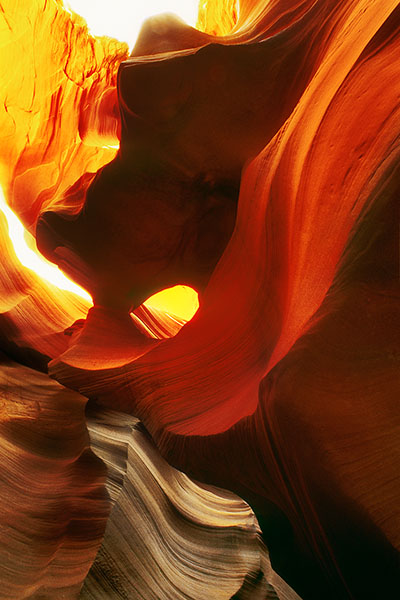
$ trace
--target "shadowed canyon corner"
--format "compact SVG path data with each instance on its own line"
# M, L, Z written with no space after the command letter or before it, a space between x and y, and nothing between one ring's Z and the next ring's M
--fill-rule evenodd
M143 16L132 0L121 15L122 30L113 29L121 2L98 2L96 11L110 10L110 31L89 22L89 1L72 8L61 0L0 0L0 600L76 600L391 600L400 596L400 413L399 191L400 185L400 3L396 0L206 0L186 13Z

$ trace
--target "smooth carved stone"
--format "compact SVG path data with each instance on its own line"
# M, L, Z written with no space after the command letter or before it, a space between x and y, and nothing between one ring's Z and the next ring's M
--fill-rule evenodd
M400 17L398 3L310 2L295 31L306 34L310 21L319 24L313 35L314 43L305 60L312 77L280 131L242 171L238 211L233 234L206 288L198 314L174 338L166 340L131 362L127 354L115 368L102 359L91 370L75 359L79 346L50 363L50 373L65 384L97 398L104 405L140 417L167 461L195 479L232 490L248 502L256 514L269 549L273 567L306 600L335 600L389 598L398 596L399 502L398 448L399 347L398 224L399 167ZM213 54L213 46L198 50L197 56ZM140 124L131 105L132 123ZM295 35L291 51L295 52L299 40ZM138 98L136 109L147 111ZM157 132L169 121L160 119ZM189 153L188 166L196 162ZM154 64L153 58L139 64Z
M144 28L135 48L133 57L121 63L118 76L118 90L121 119L121 145L117 157L99 172L88 190L84 207L77 216L65 216L61 213L43 213L36 229L38 248L93 294L95 303L116 306L126 309L137 306L155 292L178 283L186 284L203 291L233 232L242 167L270 141L289 115L305 87L314 68L312 61L304 62L304 56L310 52L309 43L318 22L300 36L300 24L295 24L279 37L251 44L210 43L210 38L182 24L178 25L179 32L185 32L183 50L137 57L140 47L147 48L155 36L153 51L160 51L160 38L165 36L168 49L177 26L175 19L165 17L163 36L150 27Z
M227 491L198 485L182 473L169 466L163 459L140 423L129 415L106 410L91 405L88 415L88 425L93 449L104 461L108 468L107 486L113 505L101 548L85 582L81 595L82 600L106 600L150 598L161 600L202 600L206 598L225 600L231 598L255 600L299 600L298 596L271 570L266 549L260 540L258 525L250 508L240 499Z
M77 15L72 15L65 9L62 0L21 2L2 0L0 13L1 46L0 69L0 133L2 141L0 148L0 180L9 204L27 227L33 231L40 212L44 210L61 210L65 213L80 211L84 198L83 190L73 198L66 199L68 189L89 171L91 175L115 157L115 150L107 146L118 142L118 114L114 114L116 79L119 63L129 56L127 44L106 37L96 38L89 35L85 22Z
M7 600L64 598L70 600L78 598L81 586L100 546L110 508L105 486L106 469L90 448L84 413L86 399L50 380L47 376L7 360L4 355L0 355L0 457L1 461L0 490L0 598Z
M63 215L46 214L37 229L44 252L93 292L97 304L82 329L72 332L70 348L50 364L51 375L111 408L139 416L167 461L197 480L233 490L253 506L275 567L306 600L360 600L398 597L399 502L398 445L399 348L398 221L399 172L400 18L398 0L297 0L262 2L243 1L235 35L211 45L189 29L178 33L184 49L176 52L167 29L156 37L153 55L148 30L142 48L152 56L130 58L120 69L121 150L116 160L95 177L81 173L98 169L113 152L76 142L77 128L89 145L102 133L108 141L115 124L114 63L123 57L116 51L104 69L96 62L68 63L64 45L51 67L45 62L33 107L29 91L33 76L12 79L1 115L6 139L2 152L10 167L8 190L25 222L31 226L44 206ZM54 357L63 345L47 339L73 322L71 305L57 307L56 297L17 269L1 270L1 284L7 296L2 302L13 337ZM204 290L199 314L173 337L154 334L136 319L134 329L127 313L153 291L182 278ZM0 13L15 56L10 64L25 64L31 50ZM111 76L86 96L79 87L98 70ZM44 32L29 11L22 22L39 36ZM162 316L152 332L176 331ZM78 32L68 20L60 19L65 32ZM20 4L7 2L7 13L14 15ZM93 50L84 33L84 57ZM73 167L61 177L60 160ZM21 457L15 446L7 467L13 469L13 456ZM58 116L49 122L49 109Z

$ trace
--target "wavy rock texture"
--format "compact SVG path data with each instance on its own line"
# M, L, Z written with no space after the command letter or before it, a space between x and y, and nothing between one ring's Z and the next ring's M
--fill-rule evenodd
M127 56L127 45L108 38L94 38L88 35L86 24L81 18L62 9L63 3L59 0L38 0L33 2L6 0L2 2L0 15L1 39L0 79L2 83L0 119L2 143L0 155L1 179L9 203L18 213L26 226L33 226L42 207L50 204L74 212L82 206L85 186L90 176L85 174L95 172L115 155L115 150L106 146L117 143L118 116L113 114L112 106L115 102L116 73L120 61ZM80 185L75 187L75 197L71 192L66 199L65 191L79 179Z
M278 598L282 600L296 600L297 596L270 568L267 552L261 541L255 517L248 505L231 493L199 487L183 474L168 466L136 419L120 413L94 412L89 415L90 445L85 416L86 398L61 386L43 374L10 361L2 354L0 368L1 427L0 436L1 464L0 597L5 600L28 598L159 598L230 598L236 593L238 598ZM81 586L102 542L100 550L81 591ZM110 498L113 509L102 541L110 506ZM265 576L275 584L277 592L267 581Z
M1 83L0 114L1 141L0 154L0 208L4 197L28 229L34 233L39 213L47 208L73 214L80 210L85 200L86 191L97 170L114 157L119 140L120 119L117 107L116 80L119 63L128 56L127 45L110 38L94 38L88 34L85 22L77 15L68 13L59 0L28 1L2 2L0 16L0 79ZM90 299L84 299L42 279L37 273L22 266L17 257L9 236L5 216L0 211L0 336L3 349L20 361L44 370L49 360L67 349L70 337L63 334L74 322L85 318L91 305ZM172 318L151 307L141 306L134 318L140 330L151 336L167 337L178 330L183 323L180 319ZM27 232L29 247L36 249L35 239Z
M30 2L9 0L1 2L0 21L0 79L1 83L0 116L1 141L0 154L0 183L9 204L18 214L25 226L34 231L36 220L43 207L61 205L64 211L76 212L82 206L86 187L97 170L114 156L116 151L107 146L118 142L118 115L114 115L116 74L119 62L127 55L127 45L106 38L96 39L88 35L86 24L77 15L73 16L62 9L63 2L52 0ZM1 266L0 271L1 321L2 343L22 360L32 359L35 352L49 356L57 355L66 346L64 336L57 335L76 320L85 317L90 303L41 280L35 273L22 267L17 259L9 238L4 217L0 215ZM43 360L37 356L35 364L43 364ZM97 115L96 127L92 116Z
M0 597L5 600L17 600L25 598L77 598L83 581L94 559L102 539L110 507L104 484L106 473L104 465L90 449L84 413L86 399L50 380L46 375L9 361L1 354L0 359L0 452L1 456L0 531Z
M199 599L208 598L275 598L294 600L298 597L271 569L266 551L259 537L259 529L252 511L243 501L228 492L197 485L182 473L170 467L160 456L156 448L137 420L117 412L101 411L97 409L89 415L88 422L92 447L108 467L107 487L114 505L107 526L101 549L85 582L81 595L83 599L116 598Z
M113 179L113 169L122 174L121 164L132 159L130 140L138 136L154 165L162 165L161 182L168 171L184 188L187 175L180 174L177 163L196 178L205 172L212 181L234 181L243 164L238 211L233 235L215 270L190 259L190 269L210 276L198 315L176 335L132 359L121 349L121 366L113 366L106 356L85 367L83 339L52 363L50 372L64 383L140 417L169 461L195 478L233 490L247 500L257 513L276 569L306 598L390 597L396 588L397 528L394 516L398 485L394 450L399 429L393 398L399 395L398 364L398 294L395 243L397 233L391 227L398 195L399 119L399 3L319 2L292 6L284 15L281 3L271 3L268 10L244 7L245 23L224 44L143 59L134 57L120 69L120 98L123 120L120 156L93 183L93 202L87 208L93 217L68 231L54 222L53 235L65 235L91 265L91 255L84 247L103 219L101 193ZM146 105L139 92L154 89L153 76L164 86L162 72L166 72L165 94ZM123 265L118 276L125 283L127 272L146 291L148 283L140 270ZM107 301L107 268L94 279L101 288L100 299ZM125 303L129 305L129 291L110 285ZM222 79L233 87L233 99L223 96ZM153 193L158 213L163 201L156 186ZM210 83L212 65L219 65L213 88ZM156 132L139 137L150 122ZM393 83L385 93L380 92L389 78ZM203 74L192 84L189 73ZM146 226L153 218L140 212ZM365 569L377 575L366 581ZM247 40L253 45L228 45Z
M37 361L43 369L50 357L50 375L111 409L140 418L167 462L199 481L231 490L248 502L255 512L276 571L305 599L392 598L398 596L399 500L399 355L398 217L400 130L400 8L397 0L241 1L238 19L232 2L228 0L201 9L202 33L171 20L149 21L130 58L117 67L127 57L124 48L109 41L90 41L78 21L62 12L58 2L33 3L21 34L36 23L39 40L42 21L67 33L67 41L56 42L56 62L46 63L34 95L34 65L27 79L8 80L8 63L2 67L10 94L4 101L3 130L10 143L3 146L1 178L11 204L36 235L43 252L92 293L95 305L83 322L87 308L52 288L44 297L43 284L18 266L2 229L2 242L10 258L0 272L5 318L0 324L4 337L18 348L18 360ZM85 589L91 595L104 557L118 557L117 531L133 524L120 510L138 482L128 463L147 444L143 471L156 470L154 491L178 530L182 522L170 506L183 506L168 486L162 493L158 486L168 469L154 464L153 447L137 428L130 438L109 428L128 470L99 555ZM151 293L175 283L193 285L202 293L200 310L187 325L140 306ZM29 55L16 32L18 15L25 3L2 3L6 45L17 57ZM103 586L118 585L125 597L130 594L123 563L103 577ZM153 531L157 518L170 531L158 508L150 506L140 516ZM247 571L232 548L236 590ZM195 542L194 526L182 527L180 551ZM121 135L121 148L114 160L113 150L96 147ZM245 579L239 597L256 597L251 578ZM190 566L180 553L184 571L181 592L187 589ZM248 540L242 543L250 564L259 565ZM152 562L162 544L159 539L148 547ZM164 585L173 585L176 576L163 570ZM81 65L66 48L83 50ZM198 521L198 511L185 516L185 525ZM196 506L201 488L190 487ZM105 461L115 464L114 448ZM215 531L208 530L212 552ZM93 425L97 437L104 425ZM65 336L63 330L81 319ZM158 585L147 587L150 598ZM17 93L26 83L29 93Z

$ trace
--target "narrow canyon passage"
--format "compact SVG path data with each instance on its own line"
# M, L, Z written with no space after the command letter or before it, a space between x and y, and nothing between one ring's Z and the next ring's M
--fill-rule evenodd
M0 598L173 599L237 598L295 600L396 598L398 590L400 344L399 300L400 6L397 0L269 0L210 0L200 4L196 29L172 15L150 17L133 46L113 38L91 36L83 19L55 0L0 1L0 139L0 281L0 447L2 463L0 517Z

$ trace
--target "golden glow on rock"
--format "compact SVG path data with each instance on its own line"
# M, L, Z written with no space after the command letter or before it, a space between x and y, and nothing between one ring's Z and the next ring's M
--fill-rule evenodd
M214 0L210 2L207 0L200 0L198 18L196 27L200 30L212 35L219 36L226 36L230 34L238 22L240 9L240 5L239 0Z
M143 22L149 17L165 12L174 13L188 24L194 27L197 21L199 0L148 0L144 1L138 0L115 0L111 3L107 0L65 0L65 6L83 17L86 21L91 34L98 36L109 36L127 42L131 48L133 47Z
M94 172L111 159L104 151L118 149L118 143L105 141L93 144L70 135L71 129L66 123L77 118L81 101L80 76L86 77L86 90L93 102L101 95L91 77L91 60L94 69L101 73L99 80L108 85L114 85L113 76L106 79L105 74L117 70L106 62L105 55L116 52L116 65L124 56L124 48L114 48L113 44L96 41L93 56L90 44L85 46L86 30L81 20L86 19L91 32L96 35L114 36L133 45L144 19L160 12L174 12L190 25L195 25L198 14L198 0L175 1L171 0L149 0L145 2L114 0L110 10L110 3L102 0L65 0L64 5L68 12L75 11L79 15L71 19L64 13L61 2L48 4L44 16L52 23L57 15L59 31L70 31L71 39L57 37L51 54L42 42L37 45L44 51L35 57L41 67L35 84L33 77L34 70L28 62L23 63L29 73L23 78L20 71L18 81L9 77L9 64L21 64L22 56L27 56L28 43L16 27L4 29L4 40L8 58L1 66L4 95L4 109L0 116L4 136L13 140L13 144L4 144L1 165L7 167L1 177L0 198L0 210L6 217L16 256L21 264L60 289L70 291L91 303L91 297L87 292L64 275L60 269L42 257L37 250L34 238L23 226L36 221L39 205L35 204L39 195L44 191L49 195L40 203L50 208L49 199L62 198L64 193L83 173L78 165L83 165L86 172ZM180 285L155 295L145 303L149 305L186 320L190 319L198 307L197 293L190 288ZM44 39L47 31L45 24L40 30L40 15L33 4L25 20L36 23L36 34ZM8 13L22 31L29 26L20 20L16 5L9 1ZM57 88L60 107L57 118L48 121ZM5 197L9 190L12 181L12 195L7 197L14 210L8 206ZM74 50L68 63L68 44L74 45ZM55 132L50 147L46 135L51 136ZM28 103L31 96L35 103L33 107ZM68 77L63 77L66 63ZM68 212L71 206L60 206ZM54 72L53 79L45 74ZM63 148L63 159L60 155L59 148ZM24 225L19 218L24 213Z

